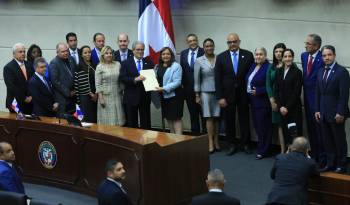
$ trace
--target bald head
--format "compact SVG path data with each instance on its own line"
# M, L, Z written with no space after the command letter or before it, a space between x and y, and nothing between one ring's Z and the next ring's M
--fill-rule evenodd
M239 37L238 34L234 33L230 33L227 37L227 43L229 50L235 52L239 49L240 43L241 42Z
M307 153L309 149L309 144L308 140L304 137L298 137L294 139L292 145L290 147L292 151L303 152L303 153Z
M208 189L219 188L219 189L223 189L225 182L225 180L223 172L219 169L216 169L209 171L206 182L207 184Z
M69 55L68 45L65 43L61 43L63 42L59 43L56 46L56 52L58 57L65 60L66 59L68 59Z
M117 40L118 42L119 49L124 52L128 49L129 39L128 35L124 33L120 33L118 36Z
M4 160L4 161L8 162L12 163L11 162L15 161L15 155L12 147L9 143L5 142L0 142L0 160Z

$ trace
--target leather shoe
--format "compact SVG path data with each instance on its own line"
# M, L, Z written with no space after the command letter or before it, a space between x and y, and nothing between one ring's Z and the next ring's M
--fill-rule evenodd
M231 146L229 150L228 150L226 154L227 156L231 156L237 152L237 150L236 146L232 145L234 146Z
M342 174L346 172L345 168L341 167L337 167L334 172L337 173Z
M334 170L333 168L329 166L326 166L321 169L319 169L319 172L322 172L320 173L324 172L328 172Z
M255 158L256 160L260 160L263 159L263 156L259 154L257 154Z
M247 154L252 154L252 150L248 147L250 146L244 146L244 152Z

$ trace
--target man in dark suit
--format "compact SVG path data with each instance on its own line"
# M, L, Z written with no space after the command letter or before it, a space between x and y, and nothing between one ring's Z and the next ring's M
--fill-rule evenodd
M126 172L123 165L120 161L116 160L109 160L106 165L106 170L107 178L102 181L98 188L97 192L98 204L101 205L127 205L131 204L126 192L122 185L122 180L124 180L126 176Z
M326 66L318 72L316 88L316 106L315 119L321 124L322 132L327 159L326 166L320 171L330 171L335 169L335 172L340 173L344 173L346 170L347 145L345 127L345 122L349 115L348 101L349 97L350 79L348 71L342 66L335 62L336 55L335 48L330 45L325 45L321 51L323 60Z
M35 73L29 82L29 90L32 95L33 107L33 114L34 114L38 116L46 116L51 117L55 116L56 113L58 109L58 103L54 101L54 95L51 83L49 83L45 76L46 68L46 62L44 58L40 57L34 60Z
M99 64L100 60L99 61L100 55L100 53L102 49L105 45L105 38L104 34L100 33L95 33L93 37L93 42L95 46L96 47L92 49L91 54L91 60L93 65L96 66Z
M206 182L209 192L209 193L204 194L197 196L192 199L192 205L240 205L240 201L238 199L231 197L227 195L223 192L225 181L224 175L221 170L217 169L211 170L208 174Z
M301 54L301 59L303 71L304 108L305 110L307 130L308 132L308 138L310 142L311 150L311 157L321 164L325 164L325 157L321 134L321 129L320 124L316 122L314 115L315 111L315 97L316 89L317 75L318 71L324 67L324 64L320 50L322 40L320 36L316 34L311 34L306 37L305 46L306 52Z
M80 62L79 56L80 52L77 46L78 46L78 44L77 35L75 33L71 32L67 34L66 35L66 41L68 45L69 49L70 55L75 61L76 65L79 65L79 60Z
M254 60L253 54L249 51L240 48L240 40L238 35L234 33L230 33L227 38L228 49L217 56L215 68L215 78L216 96L219 101L220 107L223 109L224 113L226 132L226 136L229 137L232 145L226 155L233 155L237 150L237 148L243 149L248 154L252 153L249 146L250 138L250 129L248 99L245 78ZM238 148L234 143L236 134L235 127L235 118L237 108L238 110L238 117L240 129L240 136L241 140Z
M128 35L124 33L120 33L117 39L119 48L118 50L114 52L114 60L117 61L122 62L128 59L133 57L133 51L129 49L128 48L129 43L129 39Z
M13 60L6 64L3 71L3 75L4 79L7 89L6 106L10 112L15 112L11 106L14 99L16 99L20 112L27 114L32 114L32 98L28 90L28 81L33 75L32 65L29 65L25 59L25 49L24 44L18 43L13 46Z
M122 64L119 77L121 82L125 85L123 100L123 103L125 107L126 115L127 126L137 128L138 127L138 122L140 121L140 128L145 129L150 129L151 127L150 107L151 97L149 92L146 92L142 82L146 78L139 74L141 70L151 69L155 68L152 62L144 58L143 58L145 46L143 42L135 41L132 46L134 57L128 59L122 62Z
M190 114L191 127L191 131L193 135L200 135L200 123L201 109L200 105L196 103L195 99L194 84L194 66L196 58L204 55L204 49L198 46L198 37L194 34L189 34L187 37L187 43L189 47L181 52L180 58L180 62L183 72L182 83L183 85L186 103ZM203 128L205 128L205 123L203 123ZM202 123L204 120L202 117Z
M24 187L22 181L17 172L15 167L14 167L13 163L15 160L15 155L11 145L9 143L5 142L0 142L0 190L3 191L7 191L25 194Z
M274 181L272 189L268 196L267 204L294 205L307 205L308 201L307 197L308 179L313 176L318 176L319 172L317 168L316 162L308 156L309 145L307 139L303 137L296 137L289 148L288 153L284 154L277 155L271 172L271 177Z
M76 64L73 58L69 54L68 46L64 43L57 43L56 50L57 56L50 62L49 69L55 101L59 103L58 111L57 115L61 118L64 113L73 114L75 111L75 91L73 85L74 75L76 68Z

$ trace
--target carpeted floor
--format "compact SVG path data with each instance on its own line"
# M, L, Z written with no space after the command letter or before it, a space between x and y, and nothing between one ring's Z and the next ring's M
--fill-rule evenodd
M266 200L267 195L272 185L272 181L269 176L270 170L273 163L273 157L261 159L257 161L254 154L248 155L244 153L240 152L232 156L226 156L224 152L218 152L211 155L211 169L218 168L224 172L226 180L225 192L230 195L240 199L242 205L262 205ZM64 190L52 187L30 184L26 183L25 186L27 194L31 197L45 201L60 203L64 205L97 205L97 200L92 197Z

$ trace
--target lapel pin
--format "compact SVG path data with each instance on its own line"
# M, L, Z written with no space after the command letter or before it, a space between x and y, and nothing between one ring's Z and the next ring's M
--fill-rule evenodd
M244 56L241 57L244 58Z

